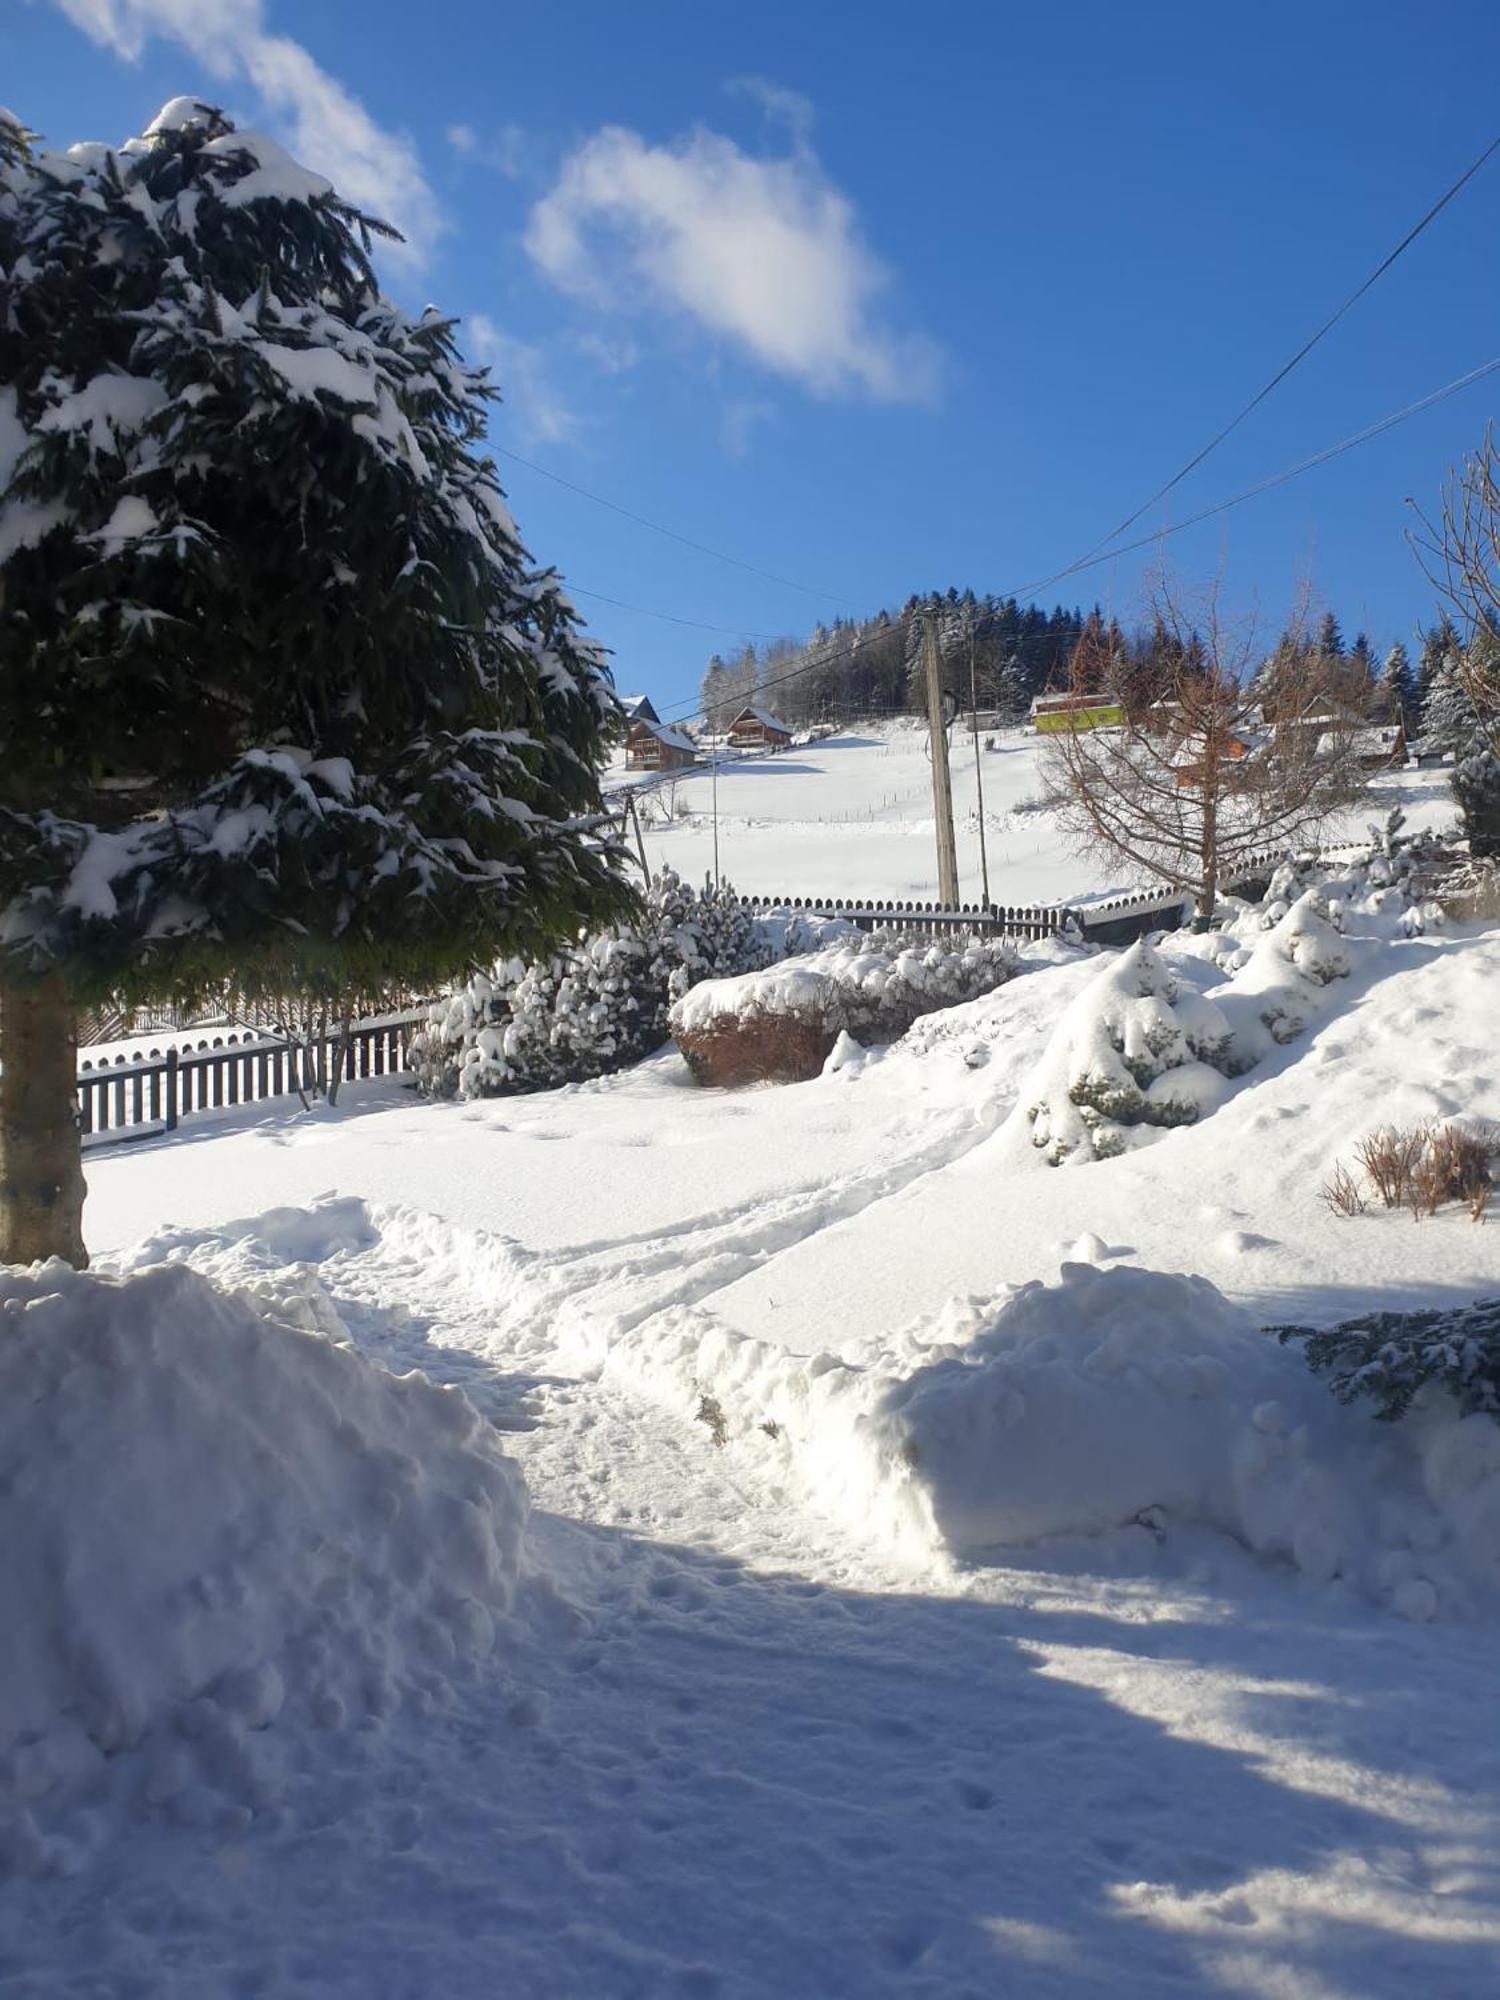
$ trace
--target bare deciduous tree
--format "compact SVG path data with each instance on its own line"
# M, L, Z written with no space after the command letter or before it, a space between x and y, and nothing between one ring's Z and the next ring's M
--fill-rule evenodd
M1359 759L1361 722L1331 698L1317 652L1309 646L1285 646L1277 670L1274 714L1265 715L1249 678L1257 653L1253 626L1230 626L1212 590L1187 618L1180 595L1159 583L1151 605L1161 658L1150 676L1154 699L1126 703L1124 723L1114 728L1067 727L1050 736L1041 762L1047 797L1077 847L1123 860L1156 879L1194 893L1199 928L1211 924L1220 890L1257 854L1305 842L1357 801L1369 782Z
M1500 447L1490 424L1479 448L1453 469L1443 493L1439 518L1435 523L1416 508L1419 527L1411 536L1420 561L1440 595L1458 614L1466 641L1453 663L1454 674L1473 723L1469 743L1461 746L1452 784L1474 856L1500 858Z

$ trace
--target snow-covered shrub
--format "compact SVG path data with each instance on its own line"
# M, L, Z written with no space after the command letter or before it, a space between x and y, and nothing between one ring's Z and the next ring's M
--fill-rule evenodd
M853 934L832 947L743 976L704 982L672 1006L670 1028L700 1081L728 1081L715 1057L732 1042L764 1048L774 1063L768 1074L783 1080L814 1073L843 1035L864 1046L896 1040L921 1016L977 998L1004 983L1013 973L1018 955L1007 939L977 938L912 942L894 933ZM735 1063L734 1081L748 1080ZM782 1023L794 1037L774 1033Z
M1312 1372L1329 1375L1333 1395L1346 1404L1366 1396L1375 1403L1375 1417L1389 1423L1407 1414L1419 1392L1428 1386L1451 1393L1463 1414L1485 1413L1500 1421L1500 1301L1499 1297L1458 1308L1370 1312L1323 1330L1288 1324L1270 1328L1284 1344L1299 1339Z
M1446 870L1435 890L1442 915L1461 922L1493 922L1500 919L1500 859L1471 857Z
M1451 867L1455 858L1439 837L1429 833L1407 834L1403 809L1395 807L1382 825L1370 825L1368 842L1336 858L1308 851L1288 856L1276 869L1262 901L1229 927L1243 938L1277 927L1290 909L1310 891L1315 891L1333 928L1344 930L1351 915L1360 916L1364 929L1386 927L1394 934L1420 934L1443 919L1431 892L1432 875Z
M1279 900L1272 927L1264 931L1215 998L1234 1035L1225 1063L1230 1074L1244 1074L1273 1050L1295 1039L1326 1004L1325 989L1351 971L1351 952L1335 924L1338 913L1316 888L1307 888L1289 905Z
M662 870L644 894L638 917L582 939L552 957L529 966L511 959L472 979L434 1008L429 1026L413 1039L412 1062L419 1088L429 1096L468 1098L544 1088L603 1075L636 1062L666 1041L669 1004L702 979L764 966L772 949L731 887L692 889L670 870Z
M1027 1110L1034 1144L1054 1163L1109 1158L1124 1151L1137 1131L1191 1123L1221 1100L1233 1041L1231 1026L1217 1006L1179 983L1158 953L1143 939L1109 962L1066 1011L1043 1058Z

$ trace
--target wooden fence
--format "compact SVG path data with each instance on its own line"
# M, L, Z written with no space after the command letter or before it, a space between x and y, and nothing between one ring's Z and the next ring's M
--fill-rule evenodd
M1058 935L1075 926L1089 942L1110 945L1125 943L1154 931L1178 929L1190 919L1195 895L1187 888L1142 891L1081 907L1058 905L1037 906L963 905L948 907L933 902L806 896L742 895L742 904L756 915L784 912L826 917L842 917L862 930L893 929L928 935L960 933L1033 939ZM1286 855L1282 849L1247 857L1219 886L1238 890L1263 888Z
M426 1007L362 1019L351 1025L346 1044L337 1028L317 1042L300 1046L250 1031L132 1056L81 1062L77 1078L80 1127L86 1138L145 1137L156 1131L174 1131L185 1116L303 1092L327 1090L342 1042L342 1081L404 1072L412 1030L427 1019Z
M960 933L1033 939L1062 933L1072 913L1061 906L1034 906L962 905L952 908L929 902L886 899L875 901L837 897L749 895L740 900L755 916L782 913L843 918L861 930L892 929L924 935Z

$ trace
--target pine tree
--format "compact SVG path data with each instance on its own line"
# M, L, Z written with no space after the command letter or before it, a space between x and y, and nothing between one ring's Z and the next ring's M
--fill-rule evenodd
M1468 750L1478 733L1479 720L1457 657L1450 657L1438 671L1430 690L1424 714L1424 746L1459 757Z
M1391 724L1402 723L1410 730L1415 707L1416 679L1404 644L1398 640L1391 648L1382 667L1377 690L1377 704L1380 715Z
M0 851L0 1256L83 1258L79 1142L72 1118L74 1009L112 995L193 994L231 979L241 991L426 982L510 950L534 954L629 905L615 850L597 834L598 765L619 717L599 650L584 638L554 572L532 568L480 445L491 388L459 359L452 323L431 310L413 319L380 294L369 258L374 224L271 143L193 99L178 99L126 147L31 153L14 124L0 131L0 736L5 745Z
M1339 620L1334 612L1330 611L1325 614L1320 626L1318 641L1318 651L1325 659L1334 660L1343 658L1345 649Z
M1417 674L1416 702L1424 739L1427 732L1427 708L1434 684L1439 673L1447 665L1457 660L1461 649L1459 636L1450 618L1444 612L1436 624L1424 633Z

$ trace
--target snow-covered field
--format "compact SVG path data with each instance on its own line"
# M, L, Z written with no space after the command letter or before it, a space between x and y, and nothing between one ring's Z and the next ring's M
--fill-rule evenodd
M1295 1038L1225 1085L1210 1116L1094 1164L1046 1166L1027 1118L1069 1007L1115 960L1033 945L1009 984L807 1084L729 1094L696 1090L670 1050L623 1076L530 1097L425 1106L390 1081L353 1087L335 1114L255 1106L88 1162L97 1266L124 1279L118 1323L95 1327L55 1433L0 1410L0 1459L61 1525L35 1588L56 1624L0 1665L32 1706L0 1731L7 1879L0 1886L0 1990L7 1995L976 1995L1475 1996L1500 1982L1500 1751L1491 1722L1500 1576L1500 1426L1438 1414L1388 1430L1342 1405L1259 1326L1383 1305L1456 1302L1500 1289L1500 1234L1461 1213L1329 1215L1317 1188L1377 1120L1500 1114L1500 935L1349 921L1348 960ZM140 1489L170 1648L121 1629L106 1563L79 1566L68 1506L135 1428L161 1458ZM1162 947L1170 978L1232 1015L1236 973L1188 936ZM463 1389L527 1483L530 1519L484 1431L404 1374ZM36 1350L74 1279L14 1291ZM239 1358L220 1388L192 1361L193 1320ZM297 1593L262 1630L269 1548ZM105 1392L116 1361L139 1386L121 1414ZM259 1302L211 1308L197 1273Z
M770 757L725 758L718 774L719 861L722 875L747 894L932 898L938 893L926 727L901 719L869 725ZM1115 866L1078 856L1063 843L1050 814L1025 808L1040 795L1036 738L1030 732L1006 729L981 734L985 820L991 900L1011 905L1075 902L1137 886ZM700 769L657 791L644 842L653 866L668 864L692 882L713 869L712 775ZM1402 803L1413 831L1452 818L1443 773L1411 771L1382 776L1372 785L1369 811L1355 815L1347 837L1363 838L1366 820ZM972 737L955 729L951 759L961 901L981 901L978 798ZM620 766L610 773L611 785L636 777Z

